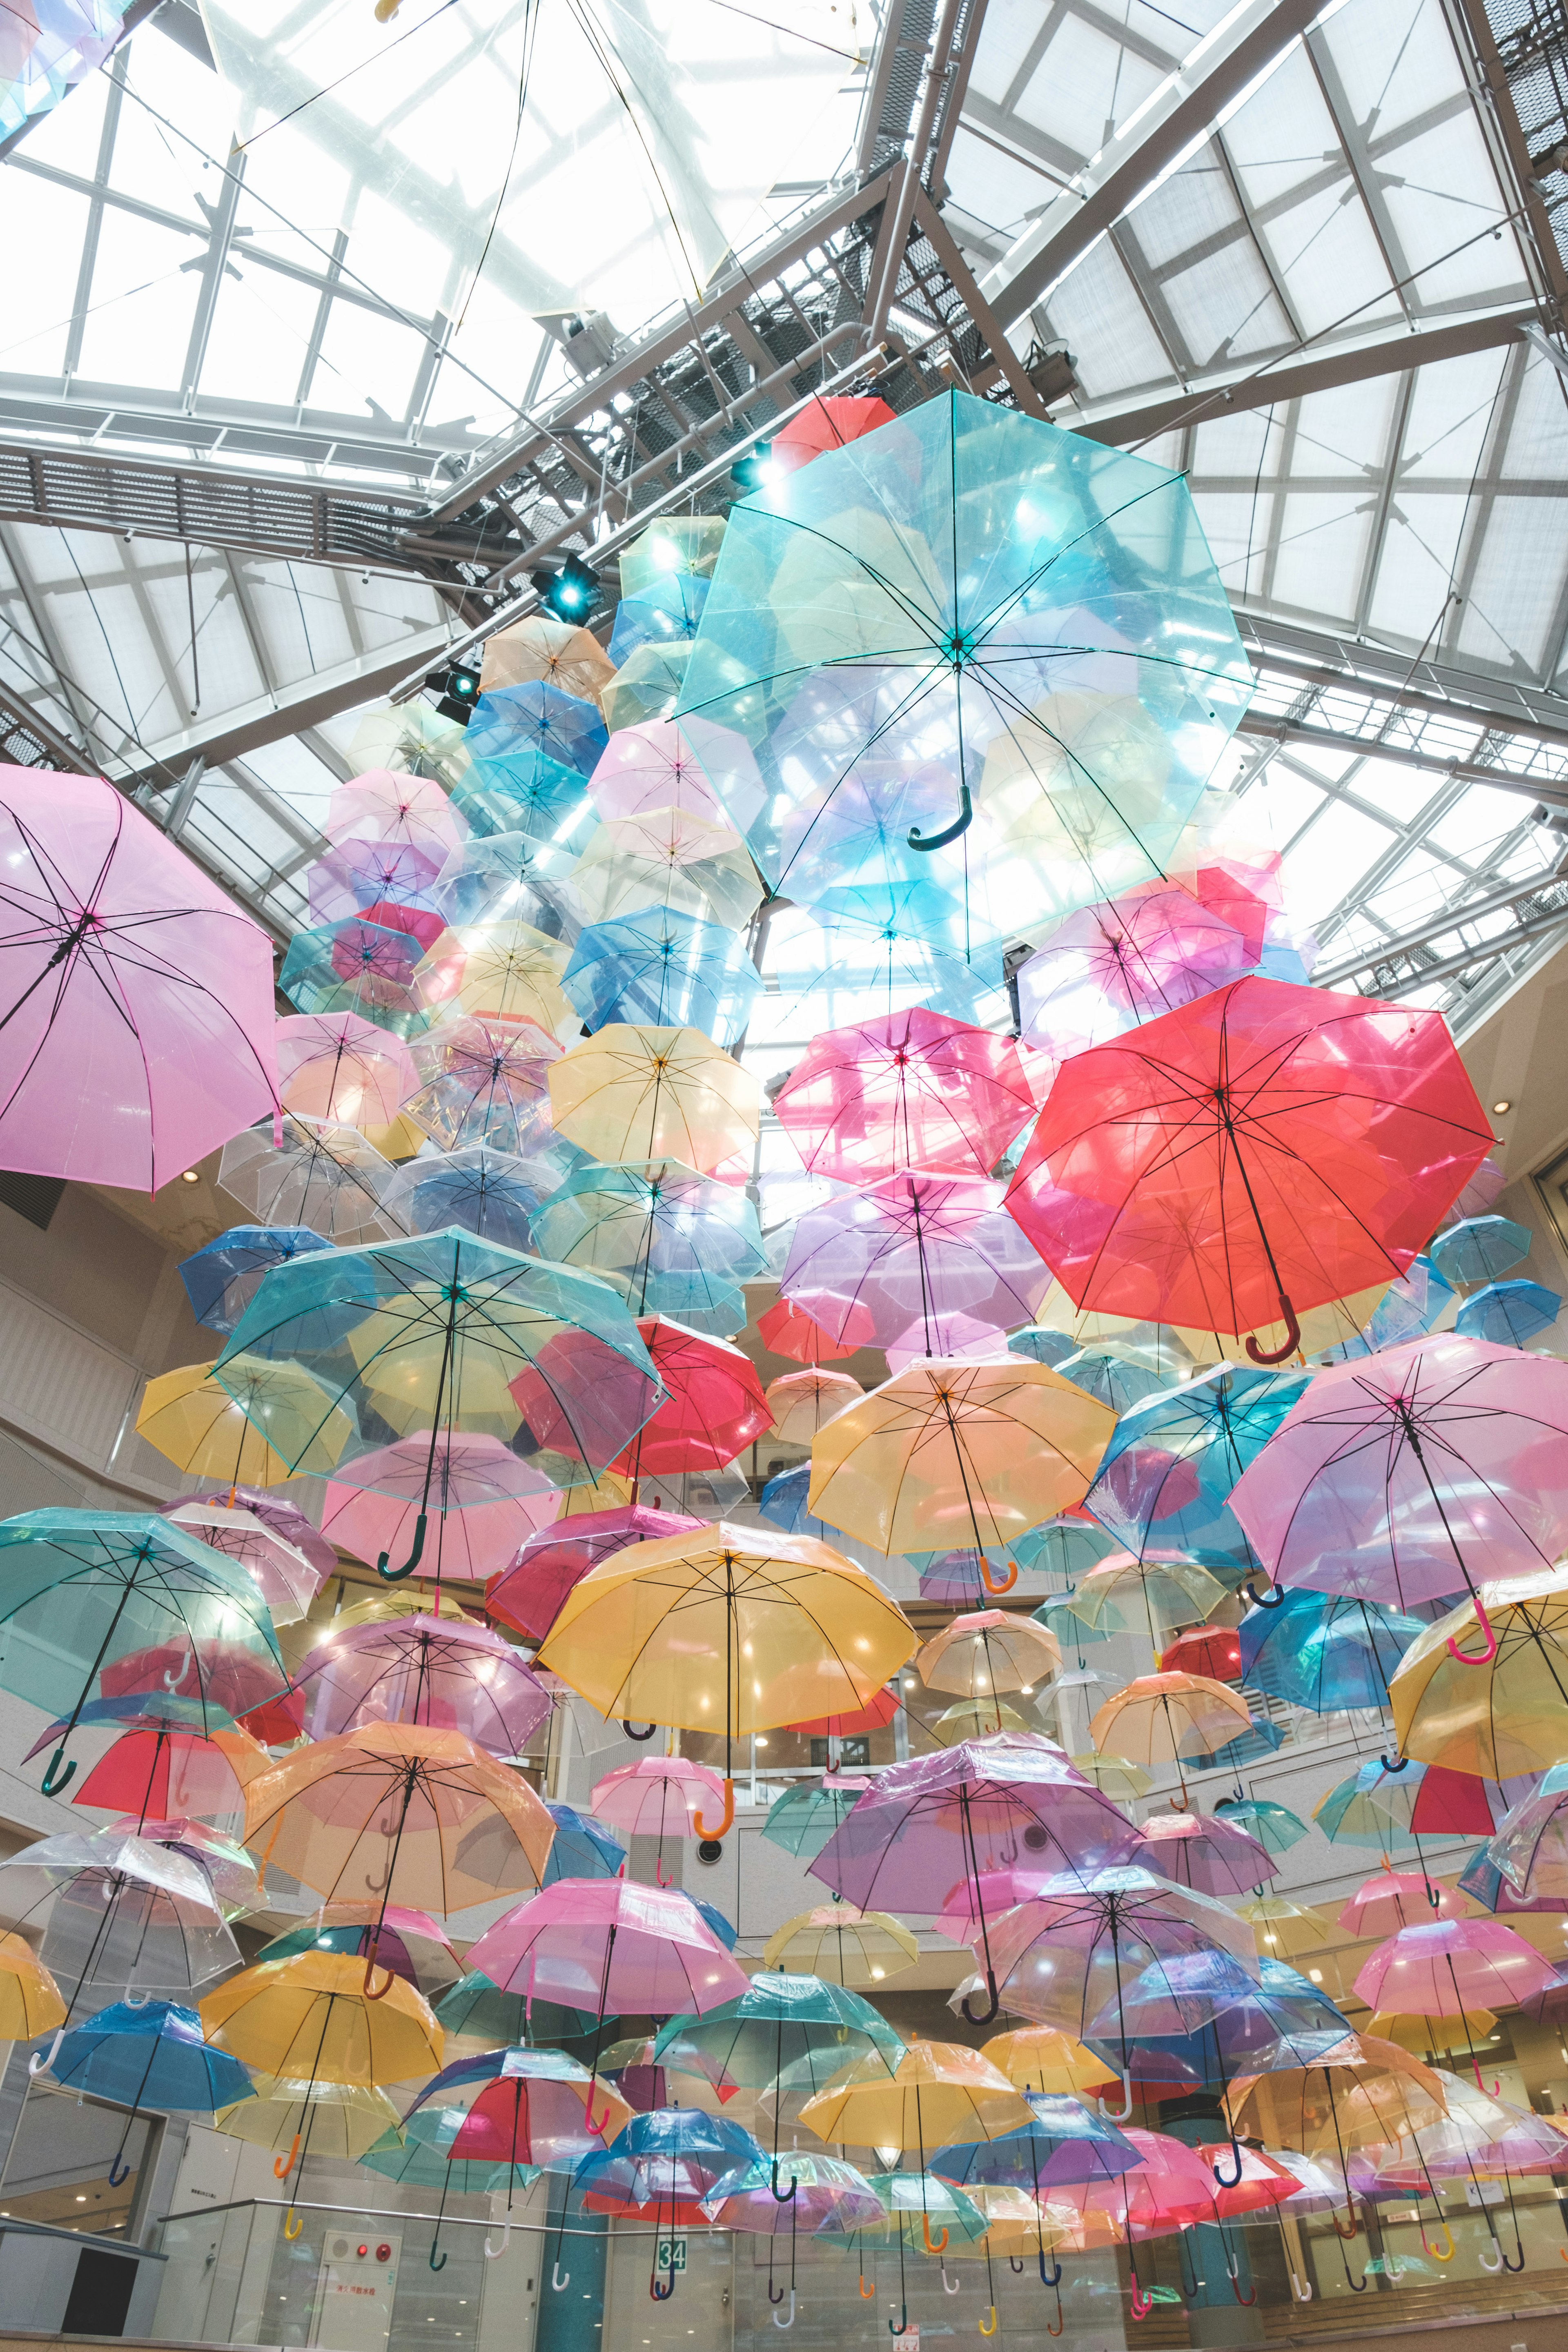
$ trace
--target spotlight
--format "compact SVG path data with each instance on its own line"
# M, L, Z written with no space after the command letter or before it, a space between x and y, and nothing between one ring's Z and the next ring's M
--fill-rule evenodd
M1511 1110L1512 1105L1510 1100L1505 1099L1495 1102L1493 1106L1493 1116L1502 1116L1507 1114Z
M570 555L558 572L542 568L531 574L531 583L538 593L542 608L563 622L580 623L587 620L603 598L599 577L579 556Z
M426 688L437 694L437 710L439 715L467 726L481 690L479 673L462 666L428 673L425 681Z
M772 464L772 443L763 441L754 444L749 453L736 460L731 468L731 476L741 495L747 495L766 486L773 478Z
M183 1171L181 1180L188 1184L196 1184L201 1181L199 1171L195 1170Z

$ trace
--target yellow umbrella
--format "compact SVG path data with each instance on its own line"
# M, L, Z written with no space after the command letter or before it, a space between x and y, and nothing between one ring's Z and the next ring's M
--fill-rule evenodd
M1089 1727L1094 1745L1148 1766L1213 1752L1251 1727L1247 1703L1231 1689L1208 1678L1178 1672L1139 1677L1106 1702L1094 1716Z
M563 1022L581 1023L559 983L571 950L564 942L552 940L523 921L448 929L433 942L415 971L414 983L426 1005L449 1015L459 1011L477 1018L531 1021L552 1033Z
M251 2145L282 2154L299 2145L299 2159L309 2154L354 2161L390 2129L403 2137L400 2113L383 2091L366 2084L270 2078L264 2075L255 2078L256 2095L215 2112L214 2127Z
M571 873L569 886L587 923L600 923L651 908L672 908L702 923L737 929L748 923L763 893L757 871L738 834L687 809L667 806L603 823L592 837Z
M1485 2008L1455 2015L1435 2017L1379 2011L1373 2014L1368 2024L1367 2034L1392 2042L1420 2058L1436 2050L1463 2051L1468 2060L1494 2028L1498 2018Z
M950 1747L1005 1731L1029 1731L1035 1728L1025 1717L998 1698L963 1700L944 1710L930 1727L934 1738L942 1746Z
M1468 1599L1424 1632L1405 1654L1389 1686L1398 1751L1417 1760L1500 1780L1557 1763L1568 1750L1568 1562L1525 1575L1482 1585L1479 1595L1494 1640L1484 1637L1473 1599ZM1449 1643L1475 1664L1454 1658Z
M612 1471L605 1471L595 1482L574 1486L563 1490L555 1521L550 1524L558 1524L574 1516L594 1514L627 1506L631 1500L631 1481Z
M781 1376L767 1387L764 1400L773 1419L773 1438L781 1443L809 1445L820 1429L848 1406L858 1402L864 1392L860 1382L849 1376L817 1367Z
M225 1385L211 1379L210 1362L179 1368L148 1381L137 1417L136 1431L180 1469L229 1485L269 1486L290 1476L329 1473L356 1432L351 1419L320 1382L300 1364L239 1356L226 1367ZM280 1452L267 1442L267 1431L277 1433Z
M442 2063L443 2034L427 2003L409 1981L395 1975L381 1998L372 2000L364 1991L365 1966L358 1956L310 1949L283 1959L259 1963L230 1978L198 2005L205 2039L261 2073L314 2084L379 2084L425 2079Z
M1205 1621L1228 1597L1226 1586L1201 1566L1182 1560L1141 1559L1126 1552L1112 1554L1085 1572L1063 1605L1089 1628L1099 1630L1109 1615L1112 1627L1117 1623L1118 1605L1134 1605L1147 1623L1151 1643L1158 1655L1164 1643L1155 1625L1157 1616L1167 1627Z
M1120 1803L1147 1794L1152 1784L1152 1777L1142 1767L1122 1757L1109 1754L1102 1756L1092 1750L1069 1759L1074 1766Z
M945 2258L982 2258L1051 2247L1059 2234L1027 2191L1018 2187L972 2182L965 2185L963 2193L980 2209L988 2224L983 2236L971 2240L953 2238L945 2250Z
M921 1649L914 1663L928 1687L979 1700L994 1692L1031 1690L1061 1669L1060 1644L1048 1628L1029 1618L996 1610L961 1613Z
M1332 1931L1332 1925L1321 1912L1282 1896L1262 1895L1235 1905L1237 1916L1252 1924L1259 1955L1272 1958L1306 1953L1324 1944Z
M760 1090L757 1079L699 1030L610 1024L572 1047L548 1072L553 1125L567 1139L604 1161L630 1162L673 1157L705 1174L755 1144L760 1120Z
M0 1934L0 2040L16 2042L30 2041L64 2024L68 2011L54 1979L21 1935L9 1931Z
M882 1912L861 1912L847 1903L826 1903L793 1917L776 1931L764 1949L763 1965L765 1970L820 1977L847 1985L879 1982L914 1965L920 1957L917 1939L900 1921Z
M1330 2155L1398 2141L1447 2114L1447 2100L1437 2074L1394 2043L1366 2034L1352 2033L1308 2067L1282 2069L1234 2081L1225 2100L1230 2122L1237 2134L1258 2133L1267 2147L1288 2147L1309 2156Z
M368 1891L386 1902L447 1916L503 1896L538 1890L555 1829L545 1805L521 1776L505 1769L463 1734L423 1725L373 1722L293 1751L247 1786L245 1839L263 1858L329 1898ZM368 1958L356 1964L368 1986L374 1969L374 1945Z
M533 614L485 640L480 675L481 691L485 693L540 680L578 698L596 702L616 671L592 633L582 625L558 621L543 614Z
M1042 1363L1009 1358L970 1361L918 1360L830 1422L813 1442L809 1511L888 1553L1005 1546L1027 1529L1081 1503L1116 1423L1112 1412Z
M456 1622L471 1622L444 1585L430 1587L399 1587L375 1591L333 1615L297 1620L279 1631L279 1644L290 1675L296 1678L305 1657L328 1636L359 1625L387 1622L402 1616L421 1614ZM345 1591L364 1591L345 1581L342 1589Z
M429 1433L437 1397L444 1393L453 1426L509 1440L519 1429L523 1414L508 1384L529 1360L528 1342L536 1342L544 1319L531 1304L501 1298L490 1301L484 1315L467 1318L459 1344L454 1348L447 1328L447 1293L437 1282L411 1281L406 1288L360 1318L345 1341L379 1412L400 1435Z
M727 1748L737 1736L862 1710L913 1651L917 1638L900 1609L867 1572L828 1546L810 1538L719 1523L616 1553L588 1572L569 1592L538 1654L538 1664L556 1674L605 1717L682 1727L724 1737ZM699 1835L718 1837L732 1818L733 1788L727 1777L723 1824L716 1829L698 1821Z
M1116 2072L1069 2036L1053 2028L1026 2027L995 2037L983 2045L982 2054L1019 2090L1076 2096L1119 2080Z
M890 2078L880 2057L875 2054L841 2072L828 2086L801 2107L800 2121L825 2140L880 2148L918 2149L922 2157L944 2145L992 2139L1031 2122L1032 2112L1022 2094L981 2053L963 2046L920 2040L910 2044Z

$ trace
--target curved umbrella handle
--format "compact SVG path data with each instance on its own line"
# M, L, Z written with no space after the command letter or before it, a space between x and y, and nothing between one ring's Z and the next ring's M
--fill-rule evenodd
M570 2284L571 2273L561 2272L558 2257L552 2264L551 2285L553 2292L563 2292Z
M612 2109L606 2094L606 2103L604 2114L597 2120L592 2116L592 2090L584 2104L584 2122L585 2130L592 2135L601 2136L611 2116Z
M1284 1590L1277 1585L1271 1585L1269 1598L1258 1594L1250 1580L1244 1584L1242 1589L1252 1606L1267 1611L1277 1609L1284 1605L1287 1595Z
M1130 2305L1131 2315L1135 2322L1146 2319L1152 2307L1152 2298L1144 2295L1135 2276L1132 2280Z
M969 2004L974 1995L966 1993L961 2006L961 2012L972 2025L982 2026L991 2023L997 2016L1001 2008L994 1970L987 1969L986 1976L988 2006L984 2012L977 2015L971 2011Z
M1505 2254L1502 2258L1504 2269L1510 2273L1516 2273L1523 2269L1525 2263L1521 2239L1516 2235L1517 2260L1510 2260Z
M1485 2096L1495 2098L1500 2096L1500 2080L1495 2080L1489 2094L1488 2094L1480 2074L1478 2060L1472 2053L1471 2063L1478 2090Z
M437 2273L446 2267L448 2258L447 2251L442 2249L438 2253L434 2239L427 2258L428 2267L432 2273Z
M1123 2091L1123 2103L1120 2109L1112 2110L1102 2097L1099 2103L1102 2117L1109 2122L1116 2124L1126 2122L1131 2115L1133 2104L1131 2084L1130 2069L1124 2067L1121 2074Z
M775 2305L782 2305L784 2299L785 2290L781 2286L776 2289L770 2275L767 2289L767 2294L770 2304Z
M1310 2302L1312 2298L1313 2289L1310 2283L1303 2288L1293 2269L1289 2272L1293 2300L1302 2303Z
M798 2177L792 2172L788 2190L781 2193L778 2186L779 2160L775 2155L772 2163L770 2187L774 2202L783 2205L792 2203L795 2200L798 2186Z
M1054 2261L1051 2272L1047 2271L1044 2252L1042 2248L1037 2254L1041 2283L1046 2286L1058 2288L1063 2273L1059 2258Z
M487 2260L498 2259L509 2251L513 2219L509 2212L505 2221L500 2246L492 2247L488 2231L483 2244L483 2252Z
M1010 2271L1016 2274L1022 2275L1026 2266L1014 2256L1008 2256L1008 2263Z
M858 2276L858 2292L860 2299L870 2300L874 2299L876 2291L874 2283L868 2283L862 2272ZM1564 2259L1568 2261L1568 2252L1564 2252Z
M1257 2289L1245 2295L1240 2291L1238 2272L1226 2262L1226 2269L1234 2297L1237 2304L1250 2308L1257 2301Z
M110 2162L107 2177L109 2184L112 2189L121 2186L130 2176L132 2168L128 2162L122 2162L123 2147Z
M1245 1349L1249 1360L1259 1365L1271 1366L1282 1362L1300 1348L1301 1336L1300 1322L1289 1298L1281 1291L1279 1295L1279 1302L1287 1328L1287 1336L1284 1342L1279 1349L1266 1351L1258 1348L1255 1336L1248 1336Z
M668 1890L675 1885L673 1879L665 1874L661 1853L656 1856L656 1884L662 1889Z
M788 2292L788 2317L783 2317L777 2309L772 2314L773 2325L782 2330L786 2330L794 2326L796 2314L796 2291L793 2286Z
M77 1767L74 1759L67 1765L57 1780L56 1774L64 1755L64 1741L52 1754L40 1786L40 1793L48 1798L60 1794L75 1776Z
M659 1727L652 1722L641 1730L636 1730L629 1720L623 1718L621 1722L621 1727L625 1736L629 1739L638 1744L644 1744L652 1738Z
M66 2033L66 2028L63 2024L56 2032L47 2052L31 2053L28 2060L28 2073L30 2077L34 2077L52 2067L58 2056Z
M934 2242L931 2235L929 2214L922 2210L921 2217L921 2227L925 2251L930 2255L938 2257L945 2249L949 2241L949 2232L945 2227L942 2228L939 2238Z
M194 1669L195 1664L194 1646L186 1653L184 1663L176 1674L166 1668L163 1672L162 1679L164 1690L172 1694L177 1693Z
M981 1559L981 1577L984 1590L994 1595L1000 1595L1011 1591L1017 1581L1019 1572L1016 1564L1011 1561L1007 1562L1008 1573L1004 1582L994 1581L989 1571L989 1565L983 1552Z
M888 2326L889 2334L895 2336L902 2336L906 2331L909 2324L908 2320L907 2301L901 2305L901 2318L900 2323L896 2324L889 2320Z
M395 1978L395 1972L389 1969L383 1969L384 1981L377 1988L373 1981L377 1962L378 1938L373 1940L367 1952L363 1984L363 1992L365 2000L374 2003L384 2000L390 1991Z
M929 836L922 836L918 828L911 828L907 837L909 846L918 852L931 852L948 845L958 838L968 829L973 818L973 802L968 784L961 783L959 787L959 814L956 820L945 829Z
M1234 2174L1227 2176L1222 2169L1219 2164L1211 2165L1211 2170L1215 2180L1220 2187L1227 2189L1238 2185L1243 2176L1244 2162L1239 2146L1233 2133L1231 2143L1232 2153L1236 2168Z
M997 2332L998 2321L995 2305L987 2307L987 2314L978 2322L979 2331L983 2336L993 2336ZM988 2316L990 2325L985 2324Z
M1058 2310L1057 2324L1053 2326L1047 2324L1045 2333L1053 2337L1059 2337L1063 2333L1065 2323L1061 2304L1059 2287L1057 2292L1057 2306Z
M675 2284L673 2274L668 2284L661 2287L656 2277L650 2277L649 2291L651 2298L661 2303L668 2300L674 2295Z
M1495 2274L1502 2269L1503 2258L1500 2243L1494 2235L1490 2242L1496 2256L1495 2261L1489 2261L1484 2252L1477 2256L1481 2267L1488 2272Z
M941 2280L943 2293L947 2294L957 2294L961 2290L962 2282L956 2278L950 2283L945 2269L945 2264L940 2265Z
M280 2182L287 2179L297 2160L301 2142L301 2133L296 2131L286 2157L275 2157L273 2166L274 2176Z
M1457 1662L1471 1665L1489 1664L1496 1657L1498 1651L1497 1636L1482 1601L1478 1594L1472 1599L1479 1625L1485 1637L1486 1646L1482 1653L1473 1655L1461 1650L1451 1637L1446 1642L1447 1650Z
M1352 2240L1358 2233L1360 2226L1352 2211L1348 2223L1342 2223L1337 2215L1331 2212L1331 2220L1337 2235L1342 2240Z
M386 1582L400 1581L411 1575L422 1559L427 1529L427 1512L421 1510L416 1520L414 1543L407 1559L396 1570L390 1568L390 1553L383 1552L378 1555L376 1564L378 1575Z
M283 2236L291 2242L298 2239L303 2231L303 2217L298 2216L291 2205L286 2212L283 2227Z
M719 1825L710 1827L700 1811L693 1815L693 1827L698 1836L704 1841L721 1840L733 1825L735 1804L733 1779L726 1778L724 1784L724 1809Z
M1424 2249L1429 2257L1439 2263L1446 2263L1454 2258L1456 2249L1451 2231L1446 2219L1442 2218L1438 2224L1447 2241L1447 2252L1440 2252L1427 2240L1425 2224L1422 2225L1422 2239ZM1568 2253L1563 2258L1568 2261Z
M1387 1775L1392 1776L1402 1774L1408 1767L1411 1759L1403 1757L1391 1760L1385 1752L1380 1752L1378 1761L1381 1769Z

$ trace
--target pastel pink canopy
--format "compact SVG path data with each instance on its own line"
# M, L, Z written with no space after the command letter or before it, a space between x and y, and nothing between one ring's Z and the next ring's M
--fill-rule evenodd
M667 2017L681 2012L701 2013L745 1993L749 1981L684 1894L625 1881L562 1879L513 1909L479 1938L468 1953L468 1965L504 1990L600 2015L634 2013Z
M985 1178L1037 1110L1036 1095L1011 1039L920 1006L883 1015L816 1036L776 1097L775 1109L808 1170L855 1184L912 1167Z
M1556 1981L1556 1971L1515 1931L1495 1919L1454 1919L1405 1927L1375 1950L1353 1980L1356 1995L1373 2008L1400 2014L1455 2015L1468 2008L1503 2009L1527 2000Z

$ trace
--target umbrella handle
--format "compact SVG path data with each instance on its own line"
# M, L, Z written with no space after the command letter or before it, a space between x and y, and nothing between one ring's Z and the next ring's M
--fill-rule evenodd
M296 2213L291 2205L287 2210L283 2226L283 2235L289 2241L297 2240L302 2232L303 2225L303 2218Z
M1058 2287L1063 2274L1059 2258L1054 2261L1050 2273L1047 2270L1043 2248L1037 2253L1040 2278L1043 2284L1051 2287Z
M1481 2077L1478 2060L1472 2053L1471 2063L1478 2089L1484 2095L1497 2099L1500 2094L1500 2081L1495 2080L1489 2094L1488 2094Z
M1293 2299L1304 2304L1312 2300L1313 2287L1309 2284L1303 2288L1292 2268L1290 2274L1290 2281Z
M1525 2261L1522 2251L1521 2240L1516 2236L1517 2260L1510 2260L1504 2254L1502 2258L1504 2267L1508 2272L1515 2273L1522 2270ZM1500 2252L1500 2240L1499 2243Z
M1442 2264L1453 2260L1456 2250L1451 2231L1446 2219L1442 2218L1438 2225L1447 2240L1447 2252L1439 2252L1436 2247L1428 2241L1424 2224L1422 2230L1424 2250L1431 2259Z
M672 2298L675 2289L675 2284L673 2274L667 2284L661 2287L656 2277L650 2277L649 2291L651 2298L661 2303Z
M427 2257L428 2267L435 2273L445 2268L449 2258L445 2249L438 2252L434 2240Z
M995 2305L988 2305L987 2315L991 2325L986 2325L986 2317L983 2317L978 2324L980 2333L986 2336L994 2336L997 2332L998 2321Z
M552 2292L563 2292L570 2284L571 2273L561 2272L558 2258L552 2264L551 2282Z
M382 1969L384 1980L378 1988L374 1983L379 1944L379 1938L373 1938L367 1952L363 1984L363 1992L365 2000L374 2002L384 2000L391 1990L396 1973L388 1968Z
M1482 2268L1492 2274L1500 2272L1503 2263L1503 2257L1500 2243L1494 2236L1490 2242L1496 2255L1496 2261L1489 2261L1484 2252L1477 2255Z
M1242 1588L1250 1603L1255 1607L1265 1610L1273 1610L1283 1606L1288 1596L1284 1589L1277 1585L1271 1586L1271 1597L1266 1598L1258 1593L1252 1581L1248 1580Z
M955 2279L950 2283L943 2263L941 2267L941 2277L943 2293L949 2294L956 2294L961 2291L962 2280Z
M1238 2272L1233 2268L1227 2259L1226 2270L1235 2300L1239 2305L1250 2307L1257 2303L1257 2289L1245 2295L1240 2291Z
M287 2179L293 2168L299 2154L302 2135L296 2131L287 2156L275 2157L273 2167L274 2176L280 2182Z
M781 2193L778 2185L779 2161L776 2155L773 2160L771 2173L771 2192L774 2201L781 2205L792 2203L795 2200L798 2186L798 2177L792 2172L788 2190Z
M1487 1647L1479 1654L1473 1655L1461 1650L1451 1637L1447 1643L1447 1651L1458 1662L1471 1665L1483 1665L1492 1663L1498 1653L1497 1636L1479 1595L1475 1595L1472 1600L1479 1625L1485 1637Z
M959 787L959 814L956 820L945 829L929 836L922 836L918 828L911 828L908 835L908 845L916 852L929 853L946 845L958 838L968 829L973 818L973 802L968 784L961 783Z
M1130 2069L1125 2067L1121 2072L1121 2080L1123 2090L1123 2103L1120 2109L1112 2110L1102 2097L1099 2102L1102 2117L1108 2122L1118 2124L1127 2121L1131 2114L1133 2105Z
M922 2235L926 2252L932 2256L939 2256L946 2248L950 2234L944 2225L941 2231L940 2237L933 2242L931 2230L929 2213L922 2210L921 2217Z
M861 2299L869 2300L875 2299L875 2282L868 2284L862 2273L858 2275L858 2292ZM1568 2261L1568 2252L1564 2252L1564 2259Z
M65 2036L66 2029L63 2024L55 2033L47 2052L31 2053L28 2062L28 2074L31 2078L53 2067Z
M116 2189L129 2178L132 2168L128 2162L121 2163L123 2153L122 2147L110 2161L107 2176L109 2186Z
M1219 2164L1211 2165L1211 2170L1215 2180L1220 2187L1227 2189L1238 2185L1244 2172L1244 2162L1239 2146L1233 2134L1231 2143L1232 2152L1236 2168L1234 2174L1227 2176L1222 2169Z
M665 1874L661 1853L656 1857L656 1884L662 1889L668 1890L675 1884L674 1880Z
M592 2116L592 2092L585 2102L584 2119L585 2130L591 2135L601 2135L611 2116L612 2111L606 2095L606 2104L603 2116L595 2120Z
M1342 2240L1352 2240L1358 2233L1359 2224L1352 2211L1348 2224L1342 2223L1337 2215L1331 2213L1330 2217L1337 2235Z
M414 1541L408 1559L396 1570L390 1568L390 1553L383 1552L378 1555L376 1564L378 1575L386 1582L400 1581L411 1575L421 1560L427 1529L427 1513L422 1509L416 1517Z
M693 1815L693 1828L700 1840L709 1841L721 1839L733 1824L735 1805L733 1780L727 1777L724 1782L724 1808L720 1823L710 1828L700 1811Z
M1000 1582L994 1581L989 1571L989 1566L983 1553L981 1559L981 1576L983 1584L986 1591L994 1595L1005 1593L1016 1585L1019 1572L1016 1563L1008 1561L1008 1573L1005 1580Z
M788 2292L788 2316L784 2318L776 2309L772 2315L773 2326L782 2330L786 2330L794 2326L796 2311L796 2291L793 2286Z
M968 2004L974 1996L966 1994L961 2005L961 2012L969 2022L976 2026L983 2026L994 2021L999 2013L1000 2002L994 1972L988 1969L986 1979L989 2004L986 2011L979 2015L973 2014Z
M906 2300L901 2306L901 2319L900 2324L895 2325L890 2319L888 2323L889 2333L896 2337L903 2336L909 2325Z
M60 1794L75 1776L77 1767L74 1760L68 1764L57 1780L56 1774L64 1754L64 1742L53 1753L40 1786L40 1793L48 1798Z
M1152 2298L1144 2295L1135 2277L1132 2282L1130 2304L1131 2315L1135 2322L1146 2319L1152 2307Z
M1278 1296L1287 1330L1286 1339L1279 1349L1267 1351L1259 1349L1255 1336L1247 1336L1247 1353L1251 1361L1268 1367L1282 1362L1299 1349L1301 1337L1300 1321L1289 1297L1281 1291Z
M1061 2305L1059 2287L1057 2292L1058 2319L1055 2326L1047 2326L1046 2331L1048 2336L1058 2337L1062 2335L1065 2324Z
M630 1721L623 1718L621 1722L621 1727L625 1736L629 1739L638 1744L642 1744L651 1739L658 1727L658 1724L650 1724L641 1730L635 1730Z
M1016 2258L1008 2256L1009 2269L1016 2274L1023 2274L1026 2265Z
M483 2245L483 2251L486 2260L500 2259L509 2249L512 2225L510 2212L506 2218L500 2246L492 2248L488 2231Z

